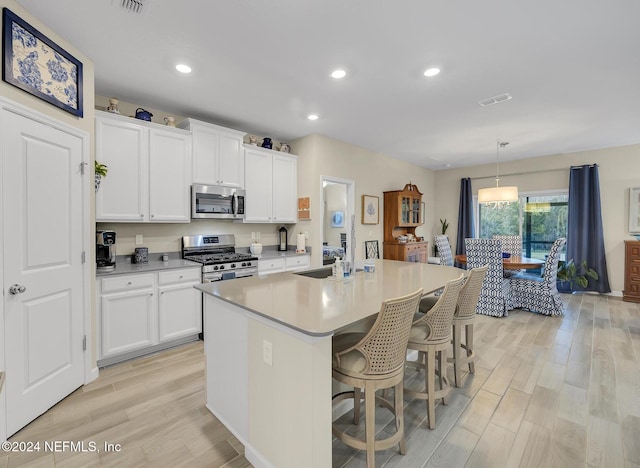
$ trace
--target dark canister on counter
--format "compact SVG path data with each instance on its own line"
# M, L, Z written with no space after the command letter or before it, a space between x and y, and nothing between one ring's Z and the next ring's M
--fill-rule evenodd
M133 256L133 263L137 264L148 263L148 248L144 247L137 247L139 248L135 248Z

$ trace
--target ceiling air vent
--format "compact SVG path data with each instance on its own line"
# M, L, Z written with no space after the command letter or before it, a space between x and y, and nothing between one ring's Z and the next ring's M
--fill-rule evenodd
M504 93L490 98L480 100L479 103L480 106L487 106L495 104L506 101L512 99L512 96L508 93Z
M132 13L141 14L146 14L149 8L149 4L151 3L151 0L112 0L112 4L125 10Z

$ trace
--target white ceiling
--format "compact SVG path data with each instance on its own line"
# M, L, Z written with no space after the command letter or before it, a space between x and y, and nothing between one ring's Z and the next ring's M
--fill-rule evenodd
M131 14L120 7L121 0L17 0L23 7L94 60L97 94L197 118L283 141L318 133L432 169L467 166L495 161L497 139L511 142L500 154L500 161L640 143L640 3L636 0L542 0L523 2L508 0L271 0L150 0L147 14ZM514 99L483 108L477 101L507 92ZM182 75L173 68L178 61L188 63L194 70L190 75ZM336 67L344 67L349 75L338 82L328 75ZM423 71L434 65L443 70L436 78L424 78ZM308 113L317 112L321 118L314 122L305 119Z

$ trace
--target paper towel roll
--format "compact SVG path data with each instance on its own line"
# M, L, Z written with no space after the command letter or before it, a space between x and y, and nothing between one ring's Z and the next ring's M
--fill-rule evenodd
M305 245L305 237L303 233L298 233L297 238L297 243L296 252L299 253L304 253L306 252Z

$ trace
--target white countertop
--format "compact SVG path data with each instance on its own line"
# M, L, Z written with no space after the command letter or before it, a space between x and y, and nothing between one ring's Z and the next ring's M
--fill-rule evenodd
M437 265L386 260L375 260L376 269L374 273L357 272L352 278L341 281L306 277L290 272L202 284L195 287L203 292L233 304L311 336L324 336L378 312L383 301L408 294L420 288L427 294L443 287L446 282L467 272L461 269Z

